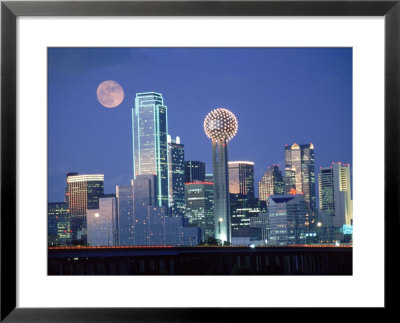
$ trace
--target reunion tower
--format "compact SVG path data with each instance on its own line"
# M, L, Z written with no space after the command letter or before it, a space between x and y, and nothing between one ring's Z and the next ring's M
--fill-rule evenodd
M224 108L217 108L208 113L204 121L204 129L206 134L212 141L213 179L214 177L214 218L215 238L225 242L231 242L231 231L230 208L229 193L228 170L228 141L234 137L238 128L238 123L234 114L230 111Z

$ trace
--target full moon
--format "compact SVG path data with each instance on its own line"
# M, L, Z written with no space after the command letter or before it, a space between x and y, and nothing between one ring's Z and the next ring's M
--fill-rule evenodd
M97 91L97 97L99 102L104 106L108 108L114 108L120 105L124 98L124 92L122 87L117 82L110 80L108 80L103 82L98 86Z

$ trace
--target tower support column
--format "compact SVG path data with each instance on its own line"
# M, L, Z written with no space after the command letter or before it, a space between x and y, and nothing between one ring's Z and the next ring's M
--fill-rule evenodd
M223 242L231 242L231 232L230 209L229 191L228 166L228 157L227 140L212 140L212 150L214 185L214 216L215 238L220 240Z

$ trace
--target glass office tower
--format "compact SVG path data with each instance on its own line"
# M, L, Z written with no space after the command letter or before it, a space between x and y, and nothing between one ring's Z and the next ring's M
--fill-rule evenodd
M285 145L285 194L304 194L305 201L308 208L312 210L316 209L315 179L314 147L312 143L300 145L295 143L291 146Z
M234 161L228 162L229 180L229 192L232 194L237 194L246 195L250 199L254 199L254 162L244 161Z
M185 212L185 196L184 198L185 190L184 183L185 178L184 149L184 145L180 143L180 138L177 136L175 140L168 136L169 158L169 185L170 203L170 216L183 216Z
M48 202L48 245L51 246L67 245L70 244L71 237L70 218L68 208L68 204L65 202Z
M156 187L157 180L155 175L137 175L133 183L133 208L134 230L134 245L138 246L151 245L164 245L165 215L166 217L165 207L157 207L156 203L157 199L155 187Z
M187 228L183 226L183 217L179 216L173 217L166 216L165 207L156 207L155 189L156 175L138 175L133 182L133 208L134 230L134 245L139 246L170 245L198 245L200 237L198 228Z
M350 164L337 163L333 163L332 166L320 169L319 180L319 204L320 210L325 212L332 217L331 218L333 226L337 227L341 227L344 225L352 225L352 205L350 177Z
M133 183L128 186L116 186L117 209L118 213L119 239L120 245L125 246L130 246L134 245L134 226L133 203Z
M187 183L199 181L206 181L205 164L204 162L198 161L185 161L185 183Z
M185 183L185 191L186 211L185 216L188 221L189 225L194 226L199 226L202 230L202 237L203 241L207 241L207 239L214 236L214 217L213 204L214 192L213 183L205 182L194 182L190 183Z
M273 245L285 246L286 245L301 244L305 242L305 232L306 228L305 224L306 214L306 203L304 199L304 195L298 194L296 195L284 195L270 196L268 204L268 244Z
M259 200L268 202L268 197L272 195L280 195L284 193L284 183L282 173L279 169L279 165L274 165L271 167L269 166L267 171L264 174L262 178L258 184L259 190Z
M117 208L116 197L104 197L99 199L99 208L87 210L87 242L89 246L115 246L119 245L118 230Z
M99 198L104 196L104 174L74 175L77 173L69 173L67 176L67 181L66 198L68 205L71 220L72 242L74 244L81 244L85 245L87 241L87 224L86 219L87 210L99 208Z
M133 157L134 162L133 166L134 172L134 178L139 175L153 174L157 176L155 185L156 191L157 206L169 207L168 162L168 147L167 136L168 132L167 117L167 108L164 104L162 95L154 92L147 92L145 93L136 93L135 106L132 110Z
M253 230L250 226L250 219L257 216L262 212L267 212L266 202L260 200L256 198L250 200L246 195L236 194L230 194L231 223L232 231L232 238L243 237L247 237L256 238L257 236L256 230Z

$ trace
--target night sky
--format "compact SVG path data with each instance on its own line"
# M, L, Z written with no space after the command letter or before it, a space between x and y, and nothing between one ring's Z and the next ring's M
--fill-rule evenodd
M301 144L313 142L315 149L316 182L320 166L329 166L334 160L352 164L352 48L48 48L48 166L49 202L64 201L67 171L82 174L105 174L105 193L115 193L115 185L128 185L132 176L132 144L131 111L136 93L151 91L161 93L168 108L168 121L169 133L172 137L179 136L185 147L185 160L198 160L206 162L207 173L212 173L211 154L211 143L203 129L203 121L208 112L218 107L227 108L235 114L239 125L237 134L229 143L228 160L246 160L255 162L255 188L258 193L258 182L269 165L277 164L284 169L284 146L295 142ZM121 105L113 109L102 106L97 100L96 91L99 84L106 80L114 80L124 88L125 98Z

